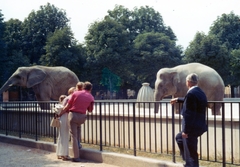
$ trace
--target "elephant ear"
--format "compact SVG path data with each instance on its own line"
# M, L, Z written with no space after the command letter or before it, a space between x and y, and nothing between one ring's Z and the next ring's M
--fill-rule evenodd
M33 86L38 84L42 82L46 77L46 73L42 70L38 68L35 68L31 70L28 76L27 83L27 88L33 87Z

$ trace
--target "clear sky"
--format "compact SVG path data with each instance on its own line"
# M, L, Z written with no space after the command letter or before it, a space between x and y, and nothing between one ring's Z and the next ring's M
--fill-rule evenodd
M46 5L48 2L55 5L55 7L65 10L68 18L70 18L71 27L75 37L78 41L82 43L87 32L90 24L97 20L102 20L107 13L108 10L113 10L115 5L122 5L132 11L134 7L146 6L147 5L153 8L160 13L166 26L170 26L178 39L177 44L182 45L185 49L193 39L197 31L207 34L210 27L216 19L224 13L229 14L232 10L236 15L240 15L240 0L1 0L0 10L4 16L4 21L7 21L11 18L18 19L22 21L29 15L32 10L38 11L41 5Z

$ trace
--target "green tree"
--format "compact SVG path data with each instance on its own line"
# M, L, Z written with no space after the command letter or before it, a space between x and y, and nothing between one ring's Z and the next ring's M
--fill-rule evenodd
M41 56L46 54L44 47L45 47L48 35L50 34L50 35L56 31L54 30L60 30L68 26L69 19L66 16L66 12L63 10L59 9L53 5L49 4L51 3L46 3L48 4L44 6L40 6L40 10L36 11L33 10L24 21L23 24L23 54L27 56L30 60L31 65L32 64L38 64Z
M214 22L210 28L208 35L206 35L203 33L197 33L194 39L186 50L185 52L185 56L183 60L188 63L189 62L199 62L203 64L207 65L213 68L220 74L224 81L225 85L231 84L232 86L235 85L237 79L235 78L233 70L236 70L236 66L232 67L234 63L235 58L231 55L232 50L239 49L240 39L240 17L231 12L230 14L223 14L219 17Z
M222 14L220 18L219 16L216 21L215 20L212 26L211 26L209 34L212 35L212 34L216 36L218 38L222 45L226 46L228 50L228 61L227 61L223 63L221 68L224 69L229 72L231 71L231 76L230 73L228 79L224 79L225 83L225 84L229 84L233 87L237 84L238 86L239 80L238 76L239 77L236 72L233 71L238 70L240 70L235 68L238 67L238 62L237 60L234 64L234 60L236 60L236 54L238 49L240 49L240 16L236 15L232 12L229 14Z
M231 77L232 75L231 82L232 80L231 84L235 86L236 85L240 85L240 79L239 81L240 75L240 49L234 49L233 51L232 49L230 62L231 70Z
M226 44L230 50L233 49L239 49L240 43L240 16L236 15L232 12L229 14L222 14L220 18L219 16L215 22L214 20L214 22L210 28L209 34L212 35L216 35L222 43L226 43Z
M139 8L134 8L132 19L133 17L133 19L131 23L133 29L132 32L134 32L136 35L147 32L154 32L163 33L171 39L169 40L173 40L176 41L176 37L170 27L165 26L163 19L160 13L156 11L152 8L148 6L143 7L143 6Z
M8 60L6 64L8 70L7 71L7 77L9 77L18 67L23 66L28 66L29 64L29 60L22 52L22 23L20 20L16 19L10 19L9 21L5 22L5 26L4 39L6 43L7 56Z
M6 53L6 44L4 40L4 36L5 26L4 22L3 15L1 12L1 9L0 11L0 54L1 52L0 59L0 64L2 68L3 69L7 69L6 66L6 62L8 61ZM4 82L7 76L6 75L5 70L0 70L0 84L2 85Z
M114 9L120 11L120 12L114 12L119 14L117 15L112 15L112 17L119 21L124 26L129 34L130 57L129 55L128 61L132 63L131 69L130 69L132 73L131 78L135 77L135 81L131 84L135 85L135 89L139 89L142 82L149 82L152 86L155 81L155 75L159 69L167 66L171 67L177 64L173 61L172 57L176 56L177 61L180 65L181 53L181 47L176 45L176 37L170 27L165 26L161 14L157 12L152 8L148 6L137 8L135 7L133 11L123 10L122 6L118 6ZM166 55L172 55L170 56L165 56L163 60L163 53ZM170 64L167 64L162 61L171 62ZM128 19L125 18L124 14L127 14ZM121 16L120 13L123 11L124 12ZM161 62L158 60L161 59ZM126 19L126 23L124 22Z
M48 36L45 48L46 50L46 55L42 55L40 59L41 64L47 66L64 66L74 71L78 76L81 75L85 61L84 60L84 53L83 49L81 45L77 45L77 41L74 39L73 34L69 27L67 27L60 30L55 30L55 32Z
M126 61L128 54L128 40L127 33L124 29L122 25L113 20L106 18L104 21L96 22L90 26L87 36L85 37L86 41L87 59L87 68L91 69L92 79L93 77L98 84L101 79L101 71L105 68L107 68L114 73L119 76L124 78L125 72L128 67L129 62Z
M22 34L22 22L20 20L16 19L10 19L9 21L5 22L5 26L4 39L6 41L7 49L7 55L10 56L11 56L13 51L21 52Z
M149 85L154 85L154 84L159 67L172 67L177 65L181 63L181 52L179 48L176 45L175 41L170 39L170 37L163 33L157 33L150 32L148 33L143 33L138 35L137 37L134 41L134 48L136 51L134 55L135 55L134 62L134 73L136 76L139 83L148 82L151 84Z
M194 62L198 62L206 65L210 67L211 67L217 71L224 81L226 85L229 84L229 74L230 76L229 68L230 58L228 49L226 45L222 43L216 35L211 35L211 34L207 36L203 33L198 32L193 40L188 47L185 52L185 56L182 60L186 63Z
M140 57L145 55L140 53L144 46L135 47L135 42L136 38L140 38L136 41L144 41L140 35L146 33L160 33L164 36L167 36L167 40L172 41L165 43L170 45L165 47L171 52L173 56L177 55L176 59L180 58L181 47L175 46L176 38L170 27L166 27L163 22L161 15L152 8L148 7L134 8L133 12L126 8L117 5L113 10L109 10L107 15L102 21L92 24L86 37L87 61L88 65L94 65L92 70L96 75L95 79L99 84L99 79L100 73L105 67L120 77L122 82L122 88L127 89L126 86L137 89L141 87L141 81L137 79L135 72L138 71L138 74L142 74L141 78L151 78L151 82L156 79L150 76L156 75L149 66L158 67L159 70L161 67L157 61L153 61L145 65L148 67L142 71L144 67L140 68L141 65L135 63L142 63ZM159 49L162 41L158 40L159 43L155 42L152 50ZM149 51L148 56L154 58L150 59L153 60L156 55L149 55L154 52ZM143 77L143 74L147 74L149 75ZM152 43L148 41L149 45ZM163 52L168 52L164 50Z

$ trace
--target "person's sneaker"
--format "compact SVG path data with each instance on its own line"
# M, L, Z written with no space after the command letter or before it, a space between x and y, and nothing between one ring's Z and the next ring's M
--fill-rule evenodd
M81 162L81 159L79 158L72 158L72 161L75 162Z

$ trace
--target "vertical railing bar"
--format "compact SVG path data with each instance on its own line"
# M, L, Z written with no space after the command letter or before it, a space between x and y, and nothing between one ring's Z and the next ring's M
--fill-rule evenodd
M150 118L151 113L150 106L150 102L146 103L148 104L149 114L149 135L150 133L149 138L149 142L150 152L152 152L152 148L150 147L152 147L151 143L152 145L151 138L152 134L151 133L151 116Z
M93 125L94 120L94 116L95 115L91 114L91 126L93 130L94 124ZM94 133L92 129L91 132L91 140L92 138L91 144L94 144ZM90 132L90 129L89 130ZM96 140L96 142L97 142L97 141Z
M47 116L49 111L51 107L49 106L51 106L50 102L48 102L49 108L49 109L45 111L45 125L48 123L48 117ZM50 132L48 130L49 126L45 126L45 135L47 138L49 134L48 132Z
M106 127L107 123L107 116L106 112L107 114L106 107L106 103L104 102L102 102L104 106L104 112L103 110L104 116L104 146L106 146L107 138L107 125Z
M128 148L130 149L131 148L130 145L130 109L129 102L127 103L128 105Z
M83 129L82 127L83 131L84 132L80 132L83 133L83 142L86 143L86 124L88 124L89 120L89 115L87 115L87 118L84 124L83 125ZM72 139L71 138L71 140L72 140Z
M217 137L216 130L217 132L216 127L216 114L214 114L214 153L215 151L214 158L215 163L217 160L217 153L216 155L217 151L217 144L216 139ZM216 109L216 103L214 103L214 112Z
M115 148L116 146L116 129L115 122L116 124L115 117L115 104L113 101L112 105L113 109L113 144Z
M240 103L238 103L238 110L239 108L238 113L238 119L239 117L238 124L238 129L240 129L240 107ZM240 137L240 130L238 132L238 137L239 135L238 140L239 141ZM240 155L239 153L238 156L239 158L238 158L240 162ZM240 144L239 145L239 149L238 149L240 152ZM238 142L239 144L240 142Z
M231 118L231 163L233 164L234 155L233 154L234 150L233 143L233 113L232 108L233 110L232 103L231 101L231 111L230 112L231 116L230 120Z
M98 132L100 132L96 129L98 129L98 122L99 120L97 118L99 114L97 109L97 113L96 111L95 114L91 114L92 118L92 122L91 120L92 124L92 130L91 128L92 136L92 144L93 144L97 145L98 143ZM93 128L94 130L94 125L96 130L94 132ZM95 121L95 125L94 123ZM95 141L94 139L95 137ZM99 108L99 105L98 106Z
M118 110L118 147L120 148L121 147L120 142L120 135L121 137L120 132L120 126L121 128L120 123L120 113L119 106L119 102L117 102Z
M42 127L40 125L42 121L42 111L39 111L38 108L36 108L37 112L38 117L37 115L38 119L38 123L37 121L39 132L37 136L41 134L42 134ZM45 107L43 102L41 102L42 106Z
M5 121L6 125L5 124L6 128L6 133L5 133L7 137L8 133L8 121L9 123L8 118L7 105L7 103L3 103L5 104L5 119L6 117Z
M146 135L147 137L146 132L146 115L145 102L142 102L144 103L138 103L139 117L139 149L142 150L141 144L142 146L141 140L142 142L141 137L141 124L140 126L141 122L140 115L140 110L141 104L143 104L143 137L144 135L143 140L143 148L145 152L146 150L146 146L147 148L146 143Z
M160 142L161 147L161 151L160 149L161 153L163 153L163 132L162 121L163 123L162 114L162 103L160 103L159 107L160 105L160 110L159 108L160 112L160 133L161 131L160 135L161 143Z
M139 102L137 102L136 105L138 106L139 120L139 150L142 150L141 143L142 142L141 137L141 117L140 110L141 106Z
M168 138L169 134L168 131L169 133L168 126L169 126L168 121L168 110L167 103L165 103L166 109L166 140L167 150L167 154L169 154L169 143Z
M154 132L155 136L154 134L155 138L155 153L157 153L157 127L156 118L156 114L154 114L154 127L155 131ZM155 106L156 101L155 103L152 103L152 106Z
M122 107L123 114L122 112L123 118L123 132L122 130L123 134L123 148L125 148L125 132L124 134L125 130L125 106L124 108L125 105L123 101L122 104L123 109Z
M38 140L38 136L36 135L38 135L37 131L38 127L38 114L37 105L39 104L35 103L35 121L36 127L35 131L36 129L35 136L35 140L37 141Z
M135 102L133 102L133 140L134 144L133 142L134 146L134 149L133 147L134 152L134 156L136 156L136 122L135 118L136 120L135 111Z
M207 137L207 158L208 162L210 158L209 155L209 148L210 150L209 143L209 133L208 130L206 135ZM207 109L207 126L209 123L209 117L208 114L209 116L209 111L207 107L206 111Z
M108 102L108 112L109 118L108 116L109 122L109 146L111 146L111 117L110 106L110 102Z
M172 160L175 164L176 163L175 154L175 118L174 109L174 105L172 105L172 153L173 151L172 156Z
M99 125L100 130L99 128L100 136L100 151L104 150L103 149L102 144L102 132L103 134L102 129L102 102L100 102L99 106L99 110L100 118L99 119L100 123L99 121L100 127Z
M225 147L225 106L223 102L222 105L222 164L223 162L222 167L226 167L226 153L225 150L226 152Z
M20 103L18 103L18 115L19 121L18 119L19 123L18 124L19 128L18 126L19 130L19 138L21 138L21 125L22 127L21 122L21 118L20 107Z

